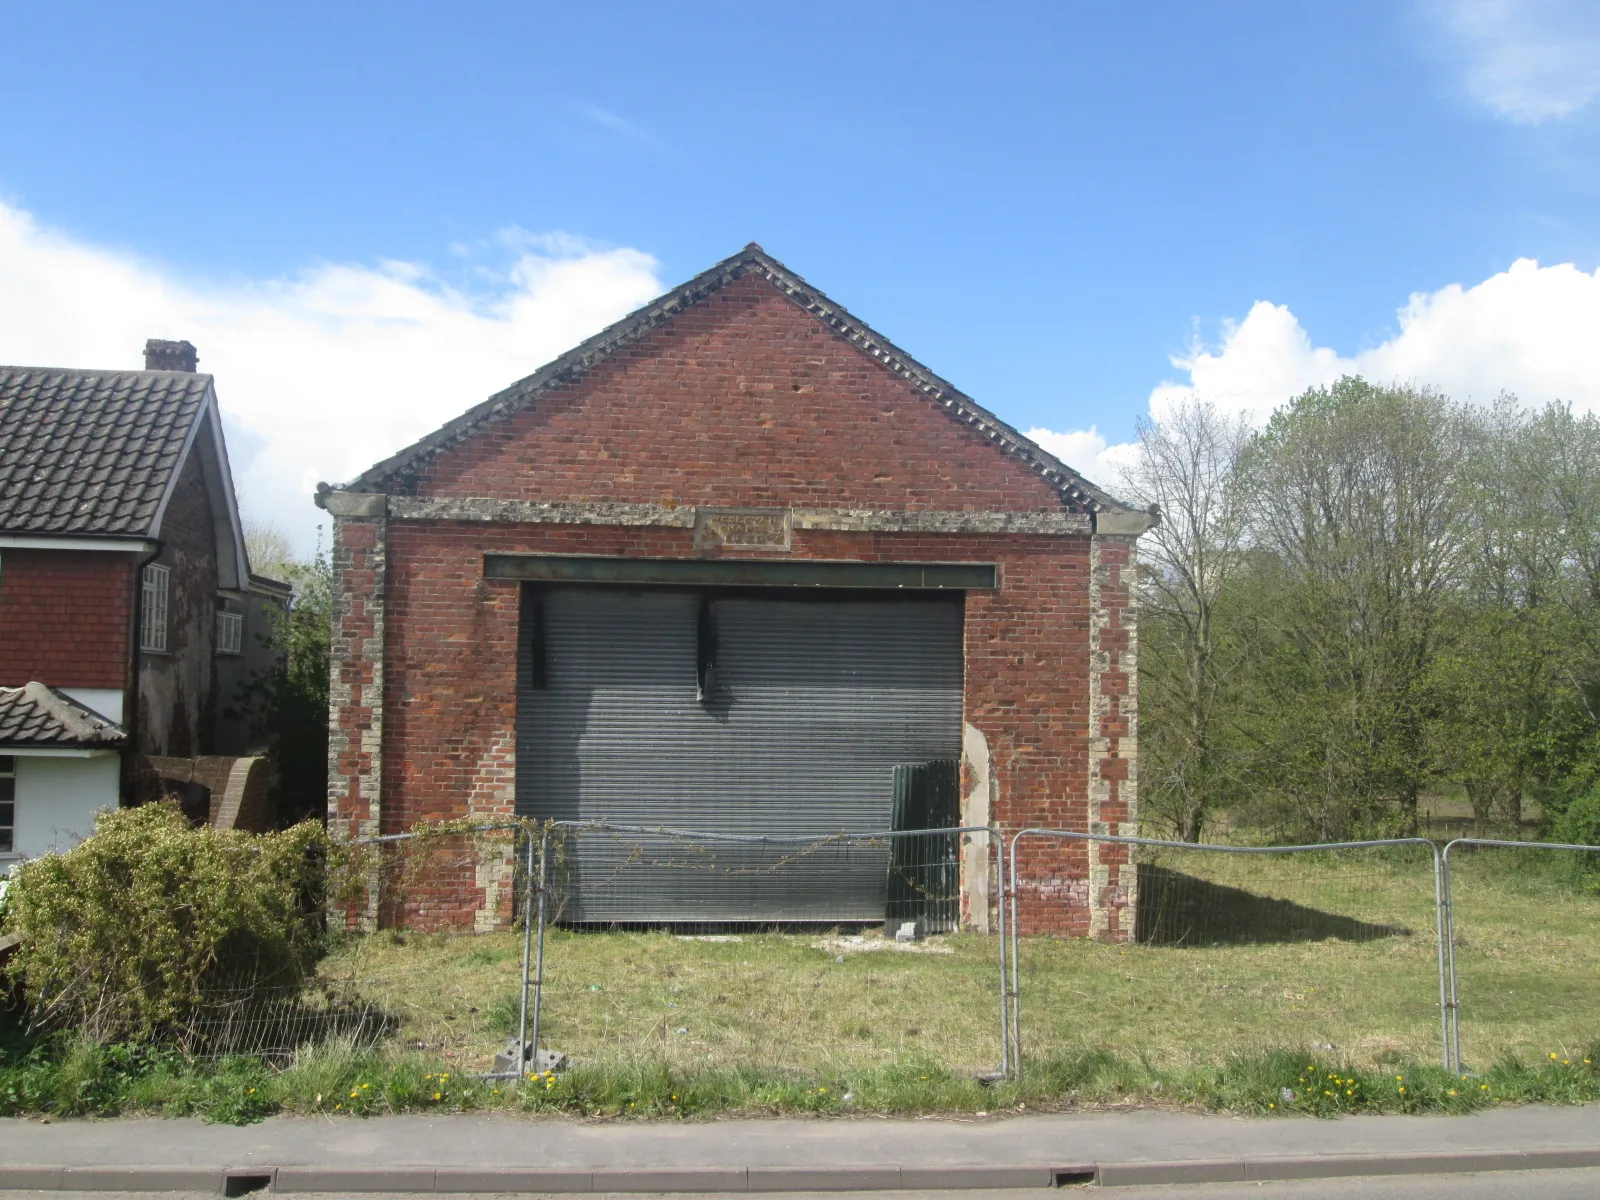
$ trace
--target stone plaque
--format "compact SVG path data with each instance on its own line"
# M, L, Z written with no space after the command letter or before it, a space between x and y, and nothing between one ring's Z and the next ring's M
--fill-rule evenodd
M724 508L702 508L696 510L694 542L696 548L790 550L792 535L792 515L790 509Z

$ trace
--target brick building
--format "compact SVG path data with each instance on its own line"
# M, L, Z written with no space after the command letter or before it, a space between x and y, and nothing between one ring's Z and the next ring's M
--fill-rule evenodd
M961 823L1130 831L1135 817L1135 628L1130 594L1135 541L1153 519L1103 493L752 244L350 482L317 497L334 518L336 589L330 759L330 824L343 837L402 831L418 820L526 815L759 834L889 829L896 766L959 763ZM1113 851L1079 850L1049 889L1061 902L1036 910L1051 929L1119 938L1132 879ZM492 925L508 911L503 864L480 863L470 872L441 878L410 919L457 926ZM731 892L693 906L664 892L625 911L595 907L594 919L807 917L805 896L755 902ZM992 908L980 841L964 858L963 913L985 928ZM864 908L882 904L881 863L873 879L819 880Z
M146 370L112 371L0 366L0 865L71 844L91 830L94 813L143 791L162 791L164 777L209 814L227 801L265 819L265 762L250 756L251 730L224 712L251 671L265 669L271 657L262 640L271 612L287 603L289 588L249 573L212 376L198 373L195 349L189 343L152 340L146 347Z

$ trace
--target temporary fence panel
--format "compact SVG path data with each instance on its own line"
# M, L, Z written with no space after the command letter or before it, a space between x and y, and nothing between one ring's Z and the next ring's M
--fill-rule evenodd
M962 609L959 597L912 598L871 593L849 599L555 586L526 591L518 727L518 812L537 819L689 828L754 837L799 836L818 829L890 828L895 767L959 758L962 726ZM886 872L881 846L837 845L772 872L757 846L745 872L705 872L688 888L677 863L645 881L640 862L655 862L667 848L648 849L628 872L633 888L608 885L617 864L607 843L582 839L564 857L570 886L566 920L606 922L760 919L881 919ZM826 913L812 902L818 894L830 898ZM723 864L738 852L731 844L720 851Z
M663 1062L682 1068L745 1067L816 1072L910 1060L984 1073L1004 1072L1003 937L957 932L902 941L884 931L889 896L932 913L958 912L959 848L978 838L994 873L988 894L999 896L1004 869L1001 838L982 828L760 839L658 830L569 826L553 828L547 860L546 927L531 945L538 1041L576 1062ZM793 897L798 880L825 881L871 857L880 875L874 909L863 908L857 888L822 886L806 897L804 922L767 920L766 889ZM580 913L638 910L632 904L606 905L604 890L669 889L674 911L692 918L672 924L572 922L577 887L585 897ZM734 892L751 897L753 918L731 919L723 898ZM611 864L607 875L588 869L596 861ZM572 862L584 867L581 883L573 881Z
M1512 1057L1579 1065L1600 1041L1600 847L1465 838L1450 842L1443 854L1448 900L1444 916L1451 946L1450 996L1452 1065L1461 1072Z
M1013 1062L1040 1061L1084 1051L1104 1050L1154 1062L1218 1061L1230 1052L1273 1048L1338 1050L1357 1062L1381 1063L1444 1053L1441 1017L1446 959L1437 936L1441 874L1434 844L1420 838L1284 847L1229 847L1051 830L1023 830L1012 838L1009 862Z
M353 861L330 875L329 951L302 984L239 976L207 990L206 1000L187 1019L178 1039L187 1051L202 1056L246 1054L281 1060L327 1045L360 1049L379 1045L420 1051L468 1069L484 1069L514 1034L521 988L520 931L507 928L519 912L525 888L516 864L524 855L521 830L502 828L460 833L403 835L353 846ZM366 911L365 891L376 887L381 928L366 933L349 928L350 918Z
M908 832L891 843L885 910L885 932L893 934L908 920L925 932L949 932L959 926L959 836L953 832L915 833L910 831L953 830L959 826L959 761L947 760L895 767L893 829Z

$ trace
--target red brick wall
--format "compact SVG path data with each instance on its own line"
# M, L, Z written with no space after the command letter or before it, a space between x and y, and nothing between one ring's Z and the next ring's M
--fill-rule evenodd
M418 820L505 815L513 812L519 584L483 578L482 554L532 551L664 557L691 555L690 531L658 528L580 527L395 522L389 523L381 812L383 833L399 832ZM1035 824L1082 829L1088 820L1089 632L1088 537L844 533L796 531L793 558L920 561L996 561L1001 565L1002 589L966 595L965 719L987 734L998 789L993 818L1009 829ZM475 883L473 903L450 902L471 873L456 869L412 881L406 908L465 925L485 897ZM1063 913L1059 920L1042 915L1030 926L1068 931L1078 919ZM1082 849L1069 852L1075 874L1086 879Z
M125 689L129 684L134 555L120 552L0 549L0 686L20 686L33 680L57 687Z
M571 382L432 461L410 488L422 496L474 496L531 500L843 508L1058 512L1065 506L1060 493L1022 461L1004 452L754 275L746 275Z
M431 497L847 509L1058 513L1071 508L1051 484L752 274L680 314L631 346L391 484L393 492ZM374 784L385 834L425 819L510 814L514 801L518 585L483 579L484 552L556 552L607 555L698 556L688 529L415 521L352 516L338 522L336 552L342 591L335 632L332 812L348 834L368 834ZM997 789L990 815L1007 831L1032 824L1085 830L1093 820L1121 823L1128 661L1114 653L1122 617L1095 607L1127 603L1120 544L1101 538L1101 571L1092 573L1089 535L898 534L796 530L792 551L771 557L999 562L1001 589L967 594L965 716L987 737ZM1080 843L1056 847L1026 864L1037 880L1023 918L1028 930L1126 935L1119 916L1090 929L1091 855ZM505 909L504 881L480 865L438 871L386 905L389 917L463 926ZM1097 860L1121 883L1114 856ZM1115 907L1115 889L1100 888L1100 899Z

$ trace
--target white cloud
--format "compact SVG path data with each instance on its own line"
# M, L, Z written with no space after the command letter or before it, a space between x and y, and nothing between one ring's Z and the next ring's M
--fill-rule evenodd
M1040 445L1091 482L1116 494L1122 482L1124 469L1132 460L1134 448L1133 443L1109 444L1095 426L1087 430L1058 432L1043 428L1034 428L1026 431L1026 436Z
M309 501L318 480L343 481L442 424L662 291L653 258L636 250L598 248L571 237L509 231L496 240L510 264L477 272L472 291L446 285L422 264L322 265L280 280L223 284L186 281L126 254L88 245L42 226L25 211L0 205L0 362L94 368L138 367L146 337L187 338L199 348L202 370L216 375L240 502L248 514L279 524L306 550L323 515Z
M1600 269L1588 274L1571 264L1542 267L1531 259L1518 259L1509 269L1469 288L1455 283L1432 293L1416 293L1397 311L1399 333L1375 347L1348 356L1315 344L1288 307L1258 300L1242 321L1224 323L1222 340L1214 346L1197 345L1171 360L1188 378L1160 383L1149 393L1149 411L1156 420L1182 400L1195 395L1260 423L1278 406L1310 387L1328 384L1345 374L1360 374L1376 383L1409 382L1438 387L1457 399L1487 402L1506 390L1531 407L1562 399L1581 412L1600 410ZM1131 445L1108 445L1096 431L1061 433L1035 429L1028 433L1090 478L1115 488L1117 463L1128 461Z
M1600 8L1590 0L1424 0L1422 11L1443 33L1469 95L1501 118L1529 125L1573 115L1600 97Z

